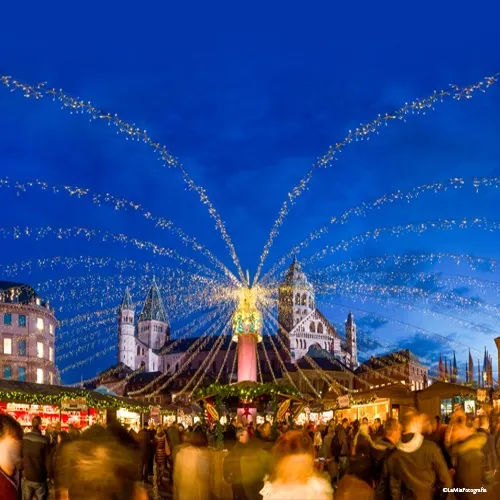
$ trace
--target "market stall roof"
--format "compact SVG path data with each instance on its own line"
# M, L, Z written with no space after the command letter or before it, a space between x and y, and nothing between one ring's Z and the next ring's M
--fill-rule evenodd
M443 397L449 397L460 394L466 394L475 395L477 390L476 388L469 386L458 384L441 381L437 381L432 384L426 388L422 390L417 392L419 400L420 399L428 397L432 397L438 394Z
M104 408L118 408L123 407L145 412L149 410L149 405L145 403L129 398L108 395L104 395L94 391L88 391L80 388L64 386L51 385L7 380L0 380L0 401L23 403L55 405L60 403L63 398L85 398L89 407Z

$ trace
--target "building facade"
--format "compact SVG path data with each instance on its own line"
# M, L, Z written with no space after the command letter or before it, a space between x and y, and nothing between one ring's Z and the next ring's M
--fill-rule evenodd
M356 389L365 390L380 387L399 382L405 385L412 391L422 390L427 387L429 382L428 375L428 368L421 364L418 358L408 350L402 350L378 357L371 357L355 370L357 378L355 385Z
M49 303L38 297L34 289L28 285L10 282L0 281L0 378L36 383L53 384L58 383L58 374L55 364L55 336L58 325L54 312Z
M281 363L290 364L297 363L312 348L320 348L328 352L332 358L341 361L342 365L351 370L357 367L356 328L353 315L349 314L345 324L345 340L343 341L337 331L316 307L314 289L301 269L299 264L295 258L279 288L278 305L278 320L277 335L258 346L257 352L262 374L268 371L278 372L283 368ZM196 339L175 340L175 346L171 346L169 322L161 295L154 279L136 323L135 318L135 309L129 290L126 290L119 309L118 320L118 361L134 371L143 366L146 372L174 373L180 369L186 357L186 353ZM234 347L226 341L214 359L211 367L214 371L226 360L223 370L231 370ZM213 342L208 342L206 346L193 356L187 369L198 369ZM226 357L227 348L231 350Z

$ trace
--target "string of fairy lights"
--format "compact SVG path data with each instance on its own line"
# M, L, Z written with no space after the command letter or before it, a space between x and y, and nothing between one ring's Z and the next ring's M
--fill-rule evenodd
M467 178L461 177L455 177L439 182L434 182L421 185L413 188L406 192L400 190L390 193L384 194L371 202L364 202L354 207L352 207L340 214L330 218L329 222L309 233L307 237L296 245L288 252L278 259L274 265L262 276L261 281L266 284L278 270L289 261L295 255L299 255L301 251L309 246L312 242L316 242L329 233L331 226L336 225L345 225L354 217L365 217L371 211L378 210L386 205L392 205L398 202L410 203L420 198L426 194L439 194L444 193L450 190L461 190L467 187L472 188L474 193L479 194L483 188L496 188L500 187L500 177Z
M223 272L233 283L237 283L237 279L221 261L216 257L203 245L194 238L186 234L183 229L177 226L170 220L154 215L140 204L126 199L116 197L109 193L102 194L94 192L90 189L77 186L51 184L45 181L37 180L12 180L8 178L0 179L0 188L9 188L15 190L18 196L32 190L38 189L44 192L48 192L54 194L66 194L77 199L89 199L91 202L99 207L110 205L115 211L127 210L131 210L140 214L144 218L154 223L155 227L168 231L177 236L184 245L207 257L212 264Z
M20 90L27 97L37 99L49 96L72 113L87 113L91 120L103 120L129 139L143 142L155 151L164 165L178 169L189 189L195 191L208 210L229 251L237 270L238 278L203 245L169 220L151 213L143 205L106 193L102 194L77 186L51 184L45 181L0 179L0 188L14 190L18 196L37 191L86 200L97 206L136 213L159 229L168 231L177 237L184 246L206 258L211 265L203 264L173 249L125 235L81 227L57 228L50 226L0 228L0 237L16 240L24 238L67 240L71 238L97 241L148 252L154 256L174 260L179 267L165 267L160 260L146 263L104 256L50 257L0 265L0 273L12 277L34 272L60 270L76 272L83 266L85 273L74 276L55 277L36 283L35 288L63 311L78 313L61 320L57 338L57 363L71 361L60 369L61 376L117 349L117 310L125 287L130 287L135 296L144 296L149 288L151 273L159 278L162 295L176 321L192 319L184 326L176 329L171 341L159 351L165 364L162 373L142 387L128 394L135 397L154 397L170 387L181 375L183 384L177 398L187 394L191 397L205 380L214 361L224 347L231 328L232 315L237 305L235 295L241 287L251 286L249 278L243 274L237 254L224 224L203 188L193 181L183 166L161 145L153 141L146 132L114 115L103 112L91 104L40 84L34 86L3 76L0 81L11 90ZM306 353L303 358L320 378L313 380L296 364L293 371L298 374L298 381L293 378L286 364L292 357L289 333L275 317L280 271L293 254L298 254L329 233L331 226L348 224L353 217L364 217L371 211L400 202L410 203L426 195L471 188L477 193L500 186L500 177L455 178L423 184L405 192L398 190L348 209L311 233L275 262L265 274L261 275L270 250L291 207L306 189L317 169L330 167L341 151L351 143L370 138L393 120L405 120L409 115L424 113L446 98L469 99L479 91L485 91L498 80L498 73L466 87L454 85L449 89L415 101L359 127L329 149L313 166L289 194L274 224L261 256L253 282L264 317L263 333L281 370L274 370L263 341L260 347L274 383L284 378L298 391L297 383L316 397L322 397L315 383L318 379L337 394L354 392L342 385ZM499 268L495 259L447 253L420 253L359 258L312 268L309 275L318 295L333 298L340 296L351 300L423 313L457 322L466 329L488 334L494 333L489 327L444 312L452 310L496 318L500 307L477 298L454 293L458 284L483 291L493 289L500 295L500 282L472 276L434 272L386 270L387 266L403 267L408 265L437 264L446 260L493 272ZM324 247L302 260L304 266L314 266L327 257L375 241L384 236L420 235L432 230L477 229L493 232L499 229L500 222L482 217L466 217L418 221L373 229ZM469 347L443 335L385 316L379 316L403 329L451 344ZM239 348L229 343L215 381L219 381L228 365L230 352L233 356L229 382L233 380ZM326 353L330 364L367 388L372 384L351 370L331 353ZM375 369L368 363L360 363L365 373L379 373L381 379L393 383L396 379ZM115 383L122 387L145 368L141 367ZM257 356L258 377L264 382L260 356ZM392 363L383 359L378 363L390 369ZM183 341L189 341L188 347L177 352ZM193 368L201 353L204 357L197 368ZM423 286L431 282L436 288L427 289ZM367 315L373 312L357 308Z
M409 116L421 114L434 109L436 105L442 102L448 97L456 100L469 99L478 91L484 92L498 81L499 72L470 85L462 87L453 83L448 90L435 91L428 97L408 103L391 113L377 116L374 120L361 125L353 131L349 130L347 136L333 146L329 147L328 151L314 163L308 172L288 194L288 199L283 204L262 252L255 277L254 283L258 282L261 271L272 245L279 232L280 228L290 211L290 207L295 203L297 199L306 189L312 178L315 171L320 168L327 168L331 166L333 161L337 159L339 153L348 145L359 141L366 140L379 133L383 126L387 126L392 121L397 120L405 122Z
M216 227L230 252L231 257L237 269L241 281L245 283L245 277L240 265L233 243L220 216L210 200L204 188L196 183L189 175L184 166L173 156L169 152L165 146L153 140L146 131L141 129L134 124L122 120L118 115L106 112L94 106L91 102L72 97L66 94L60 89L48 88L45 81L34 85L21 82L6 75L1 75L0 82L12 91L18 90L23 93L24 97L37 100L47 96L54 101L60 103L62 108L73 114L88 114L91 120L103 120L110 126L114 126L119 134L124 135L127 140L141 141L153 150L163 165L169 168L175 168L179 170L188 189L197 193L202 204L206 206L210 215L214 219Z

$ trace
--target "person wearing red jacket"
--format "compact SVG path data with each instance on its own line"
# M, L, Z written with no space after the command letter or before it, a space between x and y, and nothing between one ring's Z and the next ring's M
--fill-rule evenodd
M17 467L21 462L21 458L23 431L19 423L12 417L6 414L0 414L0 499L5 500L18 500L21 498L20 473Z

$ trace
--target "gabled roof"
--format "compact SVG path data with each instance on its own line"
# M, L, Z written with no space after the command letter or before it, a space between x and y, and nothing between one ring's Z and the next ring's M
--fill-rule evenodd
M370 370L379 370L385 368L392 368L403 365L411 361L414 362L420 363L419 359L407 349L404 349L399 351L376 357L372 356L361 364L355 371L355 373L361 373Z
M154 277L152 284L147 296L142 310L137 322L154 320L163 322L168 324L168 319L160 293L155 280Z
M125 310L134 310L134 306L131 298L129 288L127 287L124 294L120 307L120 309Z

